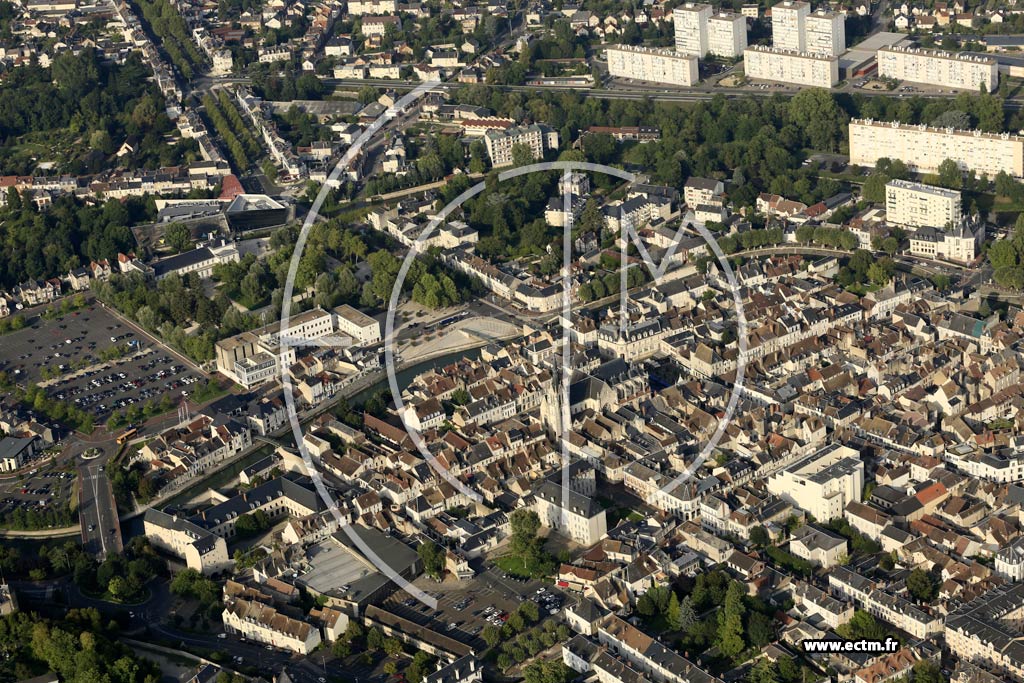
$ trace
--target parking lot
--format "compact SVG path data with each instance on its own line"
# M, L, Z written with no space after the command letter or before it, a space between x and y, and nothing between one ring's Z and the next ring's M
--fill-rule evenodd
M60 471L41 467L30 471L26 476L0 481L0 519L8 520L20 510L25 516L30 510L41 514L51 510L52 506L62 506L61 511L65 511L71 496L76 475L73 471Z
M53 398L74 403L79 408L89 411L100 420L106 417L114 410L123 409L134 404L159 403L165 396L175 402L181 397L189 395L192 385L199 381L199 375L164 351L150 347L142 347L143 350L121 359L101 364L61 380L48 387L48 394Z
M4 336L0 349L0 363L12 378L20 384L36 383L44 379L44 369L58 373L72 369L86 363L99 362L100 355L115 345L124 345L134 339L134 334L102 307L96 304L54 319L34 318L29 326Z
M153 340L137 332L97 303L81 310L53 319L35 318L30 326L5 336L0 348L0 366L21 385L33 383L45 386L49 397L70 403L92 414L99 421L107 418L112 411L148 401L159 403L165 395L175 402L190 391L191 385L202 378L182 360L158 347Z
M542 620L558 614L566 604L566 596L550 584L538 580L520 581L504 576L499 570L491 569L471 579L457 582L450 581L440 584L426 577L420 577L414 584L438 600L436 611L402 591L393 594L384 605L384 609L455 639L477 649L485 649L486 645L480 635L488 624L500 627L525 599L536 603Z

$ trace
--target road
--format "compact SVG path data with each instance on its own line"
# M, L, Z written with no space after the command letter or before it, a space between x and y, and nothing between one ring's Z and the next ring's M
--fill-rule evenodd
M82 538L84 550L102 559L109 553L121 553L123 549L117 510L110 482L103 469L103 465L93 462L88 462L79 467L79 511L82 527Z

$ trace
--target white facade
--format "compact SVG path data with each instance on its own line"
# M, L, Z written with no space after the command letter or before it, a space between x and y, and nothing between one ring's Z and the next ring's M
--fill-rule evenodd
M334 317L338 331L350 336L362 345L371 345L381 341L381 330L379 321L346 304L334 308Z
M805 37L804 30L806 17L810 14L810 4L799 0L786 0L772 7L772 46L780 49L801 52L805 51Z
M549 149L557 149L559 142L557 132L541 124L533 124L529 126L508 129L503 131L491 130L484 135L484 142L493 167L499 167L513 164L513 148L517 145L526 145L530 150L534 160L542 159L545 152Z
M820 523L843 516L846 505L852 501L859 501L864 481L864 464L856 450L833 443L777 473L768 480L768 491L813 515Z
M746 17L740 14L725 11L714 14L707 22L708 52L719 57L730 58L740 58L747 46L747 36Z
M823 10L819 10L806 16L804 23L805 33L804 31L805 52L829 56L838 56L846 50L845 25L845 16L840 13Z
M368 15L391 14L396 13L398 8L397 0L350 0L347 4L347 14L352 15Z
M886 47L878 50L877 57L879 75L904 81L968 90L977 92L980 85L984 85L986 92L993 92L998 86L998 65L996 59L982 56L950 53L938 50L912 49L893 47Z
M886 220L890 223L915 227L942 227L948 225L958 225L962 216L961 192L914 182L896 179L886 184Z
M698 82L698 58L693 55L683 55L664 50L652 49L624 45L607 48L608 71L611 76L681 86L692 86Z
M675 34L675 51L681 54L694 55L700 58L704 58L708 51L708 23L713 11L711 5L688 2L683 5L674 9L673 18Z
M839 65L838 58L753 45L744 51L744 71L748 78L781 82L814 87L830 88L839 82Z
M962 170L973 169L978 175L985 174L992 178L1001 171L1018 178L1024 176L1024 137L1007 133L998 134L943 128L933 128L922 125L906 125L895 122L885 122L861 119L855 119L850 121L850 163L871 167L881 158L899 158L914 172L934 173L946 158L955 161Z

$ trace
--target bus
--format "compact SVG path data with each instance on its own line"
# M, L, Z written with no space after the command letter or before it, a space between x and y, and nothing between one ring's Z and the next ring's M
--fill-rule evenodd
M127 441L136 435L138 431L137 428L132 428L119 435L116 440L117 444L122 445Z

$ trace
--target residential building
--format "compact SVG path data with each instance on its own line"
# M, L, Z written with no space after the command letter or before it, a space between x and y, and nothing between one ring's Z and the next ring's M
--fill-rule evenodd
M709 51L708 23L713 11L711 5L700 3L687 2L673 10L673 17L675 37L675 52L685 55L692 55L703 59Z
M724 192L724 185L721 180L695 177L689 177L686 182L683 191L683 198L686 206L694 209L698 206L721 202L721 196Z
M812 525L804 525L793 532L789 542L789 549L792 554L811 563L824 568L829 568L841 563L842 558L847 555L847 542L845 538L828 532Z
M398 4L397 0L350 0L346 3L347 9L347 14L355 16L378 14L395 14L398 10Z
M606 51L609 75L613 77L688 87L699 82L698 59L695 55L682 55L666 50L621 45L608 47Z
M886 184L886 222L893 224L914 227L931 227L940 228L958 225L962 217L962 205L961 192L905 180L897 179Z
M261 602L234 597L226 599L222 619L226 632L243 636L253 641L288 650L303 655L310 654L321 642L319 629L307 622L292 618L272 607Z
M801 0L785 0L772 7L772 46L781 50L800 52L805 52L805 21L810 12L810 4Z
M511 165L513 161L513 149L518 145L525 145L529 150L533 159L538 160L542 159L546 151L559 148L559 138L558 133L545 125L535 123L530 125L502 130L489 130L483 137L492 166L497 167Z
M939 50L890 46L877 50L878 75L898 80L978 92L981 86L987 92L993 92L998 86L998 64L995 58L972 54L947 52Z
M740 14L725 11L721 11L712 15L707 22L707 37L708 43L707 52L718 57L733 59L741 58L747 46L747 30L746 17Z
M945 623L945 643L952 653L962 661L983 666L1002 675L1002 680L1024 681L1024 648L1022 642L1024 631L1021 627L1021 614L1024 603L1024 584L1017 583L1004 585L982 593L975 599L959 607L947 615Z
M744 72L748 78L781 82L814 87L831 88L839 82L839 58L765 46L751 46L744 51Z
M846 49L845 24L845 17L843 13L820 9L807 15L804 20L804 35L805 51L812 54L839 57Z
M852 119L849 125L850 162L862 166L873 166L881 158L899 158L912 170L921 173L935 173L944 160L951 159L964 171L973 170L979 175L986 174L992 178L1001 171L1018 178L1024 177L1024 137L1008 133L997 134L973 130L960 130L862 119Z

